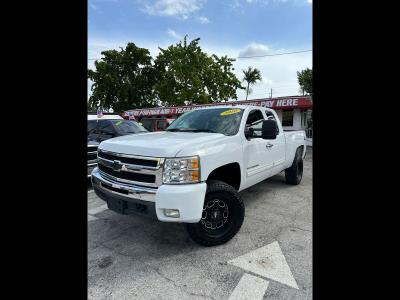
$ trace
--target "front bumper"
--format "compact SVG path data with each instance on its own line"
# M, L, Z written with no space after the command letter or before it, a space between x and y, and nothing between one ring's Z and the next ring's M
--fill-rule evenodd
M173 185L162 185L158 188L150 188L121 183L105 177L99 172L98 168L95 168L92 173L92 182L94 190L99 197L108 203L109 208L121 214L140 213L157 219L164 222L173 222L196 223L201 219L204 201L207 186L205 182L193 184ZM170 209L179 210L179 217L167 217L164 213L165 209Z

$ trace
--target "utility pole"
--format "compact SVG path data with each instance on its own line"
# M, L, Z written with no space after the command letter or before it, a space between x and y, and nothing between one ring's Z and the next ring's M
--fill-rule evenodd
M270 94L270 98L272 98L272 89L271 87Z

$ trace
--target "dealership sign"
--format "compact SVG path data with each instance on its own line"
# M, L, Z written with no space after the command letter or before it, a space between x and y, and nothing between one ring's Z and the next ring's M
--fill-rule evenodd
M284 98L264 99L260 99L244 101L235 101L223 102L201 105L194 105L171 107L164 107L154 108L138 109L130 110L125 112L124 116L130 117L153 116L178 115L191 110L202 108L224 105L224 106L228 105L232 106L239 105L250 105L257 106L266 107L274 109L282 109L305 108L312 108L312 102L310 97L282 97Z

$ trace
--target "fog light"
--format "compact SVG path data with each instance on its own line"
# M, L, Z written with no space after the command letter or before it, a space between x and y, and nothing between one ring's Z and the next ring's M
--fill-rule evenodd
M173 209L164 209L164 215L168 217L177 218L181 217L180 216L179 210Z

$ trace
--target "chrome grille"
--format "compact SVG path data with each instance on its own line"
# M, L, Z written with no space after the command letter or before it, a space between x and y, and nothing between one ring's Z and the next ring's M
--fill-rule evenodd
M162 179L162 167L164 159L160 158L123 154L102 150L98 150L98 161L100 174L105 177L122 183L157 188L161 185Z

